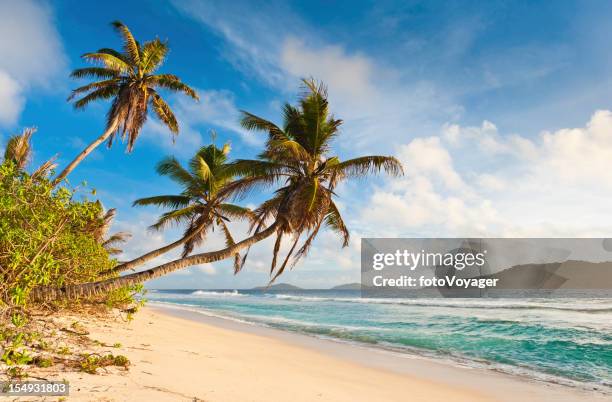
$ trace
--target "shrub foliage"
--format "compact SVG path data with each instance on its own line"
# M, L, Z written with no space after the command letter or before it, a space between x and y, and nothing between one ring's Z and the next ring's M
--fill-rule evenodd
M104 223L101 203L77 196L76 191L63 187L53 187L48 178L33 177L8 160L0 166L0 297L5 307L27 307L29 293L34 287L43 286L62 287L66 285L90 282L101 279L101 273L113 267L116 263L96 237ZM105 295L109 299L125 301L126 298L115 295Z

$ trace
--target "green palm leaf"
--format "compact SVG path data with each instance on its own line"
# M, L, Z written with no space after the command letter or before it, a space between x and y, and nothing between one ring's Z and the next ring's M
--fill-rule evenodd
M104 79L115 78L119 77L119 73L117 70L105 67L90 67L86 68L75 69L70 75L71 78L88 78L88 77Z
M109 99L114 97L120 92L120 87L116 85L108 85L91 92L74 103L74 108L79 109L83 108L92 102L103 99Z
M331 169L348 177L357 177L364 176L370 173L377 173L383 170L387 173L393 176L399 176L403 174L403 169L401 163L396 158L387 156L364 156L335 164Z
M162 97L155 93L152 96L151 101L155 112L160 121L166 125L170 130L173 134L178 134L179 128L177 120L174 114L168 104L164 101Z
M335 203L331 202L327 216L325 218L325 224L331 229L342 237L343 241L343 247L348 246L350 238L350 234Z
M94 82L87 85L82 86L73 90L71 94L67 99L69 101L73 99L78 95L82 93L91 92L98 89L111 88L119 90L119 83L118 79L110 79L106 80Z
M183 186L189 187L195 184L196 182L189 172L181 166L180 162L173 157L168 157L159 162L157 166L157 170L158 174L170 177L174 181Z
M167 89L177 92L182 92L187 95L196 100L199 100L199 96L197 95L196 91L191 88L187 85L182 82L179 77L169 74L160 74L149 77L152 85Z
M162 207L177 209L179 208L188 206L190 202L190 198L186 196L180 195L161 195L157 196L142 198L138 199L133 202L132 206L143 206L154 205Z
M87 61L101 63L107 68L122 73L127 73L131 71L131 66L122 59L112 54L106 53L94 52L96 53L87 53L82 55L82 58Z
M168 51L168 47L166 42L162 42L160 39L156 39L145 43L142 50L143 59L142 62L142 68L145 73L151 73L155 71L163 62L166 55Z
M196 155L190 162L190 166L192 173L196 176L201 180L205 182L213 181L214 179L211 169L207 162L200 155Z
M164 213L158 220L156 223L150 226L150 229L155 230L162 230L166 228L171 225L180 225L186 222L189 222L200 207L195 205L191 205L184 208L179 209Z
M141 63L140 52L140 47L137 41L136 41L128 27L119 21L115 21L110 24L118 31L122 38L124 43L124 49L125 53L129 55L130 60L133 64L137 65Z

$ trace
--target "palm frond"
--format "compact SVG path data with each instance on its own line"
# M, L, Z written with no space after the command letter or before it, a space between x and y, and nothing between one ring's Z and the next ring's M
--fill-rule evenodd
M204 158L199 155L197 155L190 160L190 169L193 175L197 176L201 180L204 182L210 182L214 181L214 177L211 168Z
M268 141L266 146L267 150L266 151L273 155L275 159L281 159L277 157L285 154L289 155L292 159L297 160L308 162L312 161L311 155L299 142L286 137L283 139L272 139Z
M279 232L276 237L276 238L273 249L273 257L271 262L270 271L270 276L274 273L278 256L283 236L283 232Z
M377 173L383 170L387 173L393 176L399 176L403 175L403 168L401 162L394 157L386 156L365 156L348 160L337 164L330 168L335 171L348 177L359 177L364 176L370 173Z
M173 112L168 104L164 101L162 97L157 94L154 94L151 99L153 106L155 112L160 121L166 125L173 134L178 134L179 129L178 122Z
M129 73L132 71L132 67L124 60L116 55L104 52L94 52L90 53L86 53L81 56L84 60L94 63L98 63L103 65L108 69L114 70L120 73Z
M87 67L73 70L69 77L74 78L86 78L90 77L104 79L117 78L121 75L117 70L105 67Z
M222 215L231 219L252 219L254 216L253 211L248 208L242 207L234 204L222 203L217 206Z
M261 191L272 186L279 181L280 177L276 176L260 175L262 176L255 176L242 178L229 183L217 192L217 196L224 199L230 198L236 200L242 199L252 192L257 190Z
M161 207L176 209L185 207L190 204L190 198L186 196L180 195L161 195L157 196L142 198L138 199L133 202L132 206L144 206L153 205Z
M198 206L191 205L184 208L179 209L164 213L158 220L156 223L150 226L150 230L155 230L157 231L162 230L171 225L179 225L183 223L191 220L191 219L197 211Z
M115 246L115 245L127 242L132 236L132 234L128 232L117 232L112 235L102 242L101 245L106 248Z
M242 116L240 120L240 124L244 129L252 131L263 131L268 132L271 138L285 139L286 137L285 133L275 124L267 120L255 115L245 111L241 111Z
M58 166L55 162L58 156L54 156L42 164L33 172L31 177L35 180L47 177L52 173L50 172Z
M236 244L236 243L229 229L223 220L220 220L219 223L220 226L224 235L225 241L225 246L230 247ZM238 273L242 268L241 256L238 252L234 256L234 274Z
M283 262L279 268L269 282L268 286L272 284L284 271L299 241L300 237L300 233L296 233L294 241Z
M313 79L302 80L304 85L304 91L301 96L299 103L304 129L300 134L303 137L302 142L307 144L307 148L311 153L316 154L321 146L322 135L328 115L328 104L326 88L322 82L318 83Z
M9 160L13 162L19 170L24 170L31 158L32 151L30 141L32 135L36 132L36 128L25 128L22 133L11 137L8 141L5 148L4 157L5 160Z
M180 163L176 158L172 157L168 157L161 160L158 164L156 169L158 174L170 177L174 181L182 185L187 187L192 186L195 182L193 177Z
M99 243L102 243L103 239L111 228L112 224L117 212L115 208L111 208L106 211L101 217L101 224L94 233L94 236Z
M117 95L120 89L119 86L109 85L96 90L91 92L78 100L74 102L74 106L77 110L83 108L93 101L100 100L109 99Z
M129 55L123 53L111 48L101 48L95 53L102 53L111 55L123 61L128 65L130 64Z
M168 50L167 42L163 42L159 39L155 39L155 40L147 42L143 45L142 50L142 68L145 73L149 74L156 70L163 62Z
M280 163L263 160L251 160L239 159L228 164L225 168L226 171L237 177L247 177L262 176L266 175L271 176L282 176L290 173L294 169L291 167Z
M323 221L320 219L314 229L310 233L306 240L296 254L294 259L291 266L295 266L299 260L307 255L310 250L311 246L319 231Z
M82 93L88 92L99 89L109 88L118 89L119 80L113 77L112 79L94 82L80 87L72 90L71 94L67 99L67 101L71 101L73 99L78 95Z
M149 80L152 85L171 90L177 92L182 92L187 95L196 100L199 100L199 97L196 91L181 81L179 77L171 74L160 74L149 77Z
M195 247L200 245L205 239L208 231L211 227L213 222L210 213L203 213L198 216L196 220L192 220L190 224L184 233L184 237L189 237L189 240L186 241L183 248L182 257L185 258L193 251Z
M325 224L331 229L342 237L343 241L342 247L348 246L350 238L350 234L335 203L331 202L329 207L329 211L325 218Z
M307 188L308 196L308 211L311 212L315 204L315 202L317 198L319 186L319 181L316 177L312 179L310 184Z
M123 44L125 53L129 55L130 60L133 64L138 65L141 63L140 52L140 47L138 43L135 39L128 27L120 21L115 21L111 23L111 24L120 35L122 38L124 43Z

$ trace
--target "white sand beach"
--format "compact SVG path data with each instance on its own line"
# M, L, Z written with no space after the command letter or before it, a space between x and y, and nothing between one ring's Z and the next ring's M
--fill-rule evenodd
M97 375L75 372L54 374L52 369L43 375L48 379L68 380L70 385L69 401L280 401L467 401L597 401L612 400L609 396L510 376L483 369L464 368L420 358L412 358L337 342L209 317L193 312L150 305L137 314L132 322L108 322L95 319L81 321L90 332L90 337L110 345L121 342L121 348L112 352L125 354L132 361L129 370L116 369L102 370Z

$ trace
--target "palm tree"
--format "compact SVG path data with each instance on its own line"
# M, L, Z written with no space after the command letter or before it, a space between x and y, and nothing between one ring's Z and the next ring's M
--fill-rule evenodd
M132 205L139 206L154 205L170 209L161 216L155 224L150 227L154 230L162 230L171 225L187 225L182 238L177 241L129 262L119 265L108 272L119 273L133 268L178 246L183 245L182 257L186 257L198 246L204 241L209 230L214 231L216 227L222 232L227 247L235 246L235 241L227 224L231 219L250 219L254 216L249 209L225 202L227 197L220 197L218 192L234 179L233 173L227 169L227 161L230 145L226 144L220 149L214 145L202 146L189 163L189 167L185 168L173 157L166 158L157 165L157 172L161 175L167 176L182 187L183 191L177 195L162 195L144 198L136 200ZM234 265L236 273L240 268L240 255L236 252L234 260Z
M181 92L198 101L198 96L194 90L180 80L177 76L170 74L154 74L163 63L168 50L167 43L157 39L140 44L133 36L129 28L118 20L111 24L123 38L123 51L106 48L100 49L96 52L83 54L83 59L99 66L75 69L70 76L74 78L93 78L97 80L73 90L68 100L76 99L73 106L77 109L83 109L93 101L112 99L111 106L107 114L105 131L82 151L54 180L54 184L58 184L89 154L106 139L110 148L116 135L120 135L123 140L127 139L127 151L131 152L148 115L148 107L151 106L159 120L168 127L173 135L178 135L179 126L174 113L159 93L159 88L175 92Z
M291 257L294 265L307 254L321 227L324 226L341 236L343 248L348 245L350 235L337 206L333 200L338 183L348 178L357 178L384 170L395 177L403 173L401 164L396 158L387 156L365 156L344 161L330 154L330 143L338 135L342 121L330 114L326 86L311 79L303 81L305 91L297 107L286 103L283 108L284 121L282 127L253 114L243 111L241 125L248 130L268 132L266 148L257 160L239 160L233 163L232 169L244 178L227 186L225 192L243 194L257 186L284 183L273 196L254 211L256 216L253 227L257 233L270 219L282 222L277 230L270 272L272 276L271 283L283 273ZM293 237L290 249L280 267L276 269L277 260L282 240L287 236ZM306 235L305 240L296 253L296 248L302 235Z
M19 171L24 171L31 160L32 154L31 137L36 132L36 128L25 128L21 134L10 137L5 148L4 157L4 161L11 161ZM57 166L54 162L55 158L51 158L38 167L31 175L33 179L47 177L51 170Z
M326 87L311 80L304 80L305 90L297 106L285 105L282 128L267 120L243 111L242 126L250 130L264 131L268 133L268 139L265 149L256 160L239 160L229 165L228 170L242 178L227 184L217 193L219 197L239 198L259 187L266 187L281 183L271 199L263 203L254 211L253 232L251 236L221 250L191 255L144 271L93 283L70 286L63 289L40 289L32 294L35 299L45 300L61 297L76 297L96 295L124 286L132 285L156 278L186 267L226 259L264 239L276 235L271 269L272 281L283 272L302 235L306 234L306 239L295 254L294 262L306 255L321 227L326 226L340 235L345 247L349 241L349 232L333 199L338 182L350 178L361 177L384 170L395 177L404 173L398 159L386 156L365 156L344 161L330 154L330 143L338 134L342 121L331 116L329 112ZM285 260L279 268L275 269L282 238L286 236L294 236L293 242Z

